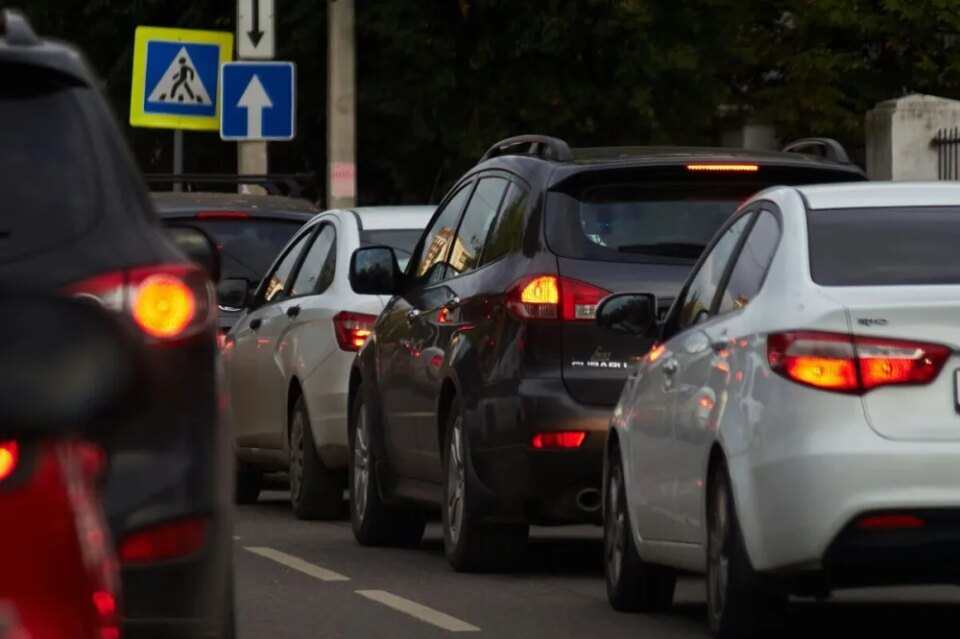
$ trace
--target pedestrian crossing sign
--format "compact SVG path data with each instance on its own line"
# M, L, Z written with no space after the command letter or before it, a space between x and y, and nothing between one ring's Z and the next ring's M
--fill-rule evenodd
M220 130L219 81L219 65L231 61L233 53L233 33L180 29L173 29L141 26L137 28L135 38L130 116L130 125L143 127L196 130Z

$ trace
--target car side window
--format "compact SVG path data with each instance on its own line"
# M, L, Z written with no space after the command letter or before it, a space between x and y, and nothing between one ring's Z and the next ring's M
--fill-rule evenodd
M740 309L746 306L760 290L778 245L781 233L779 222L773 213L763 210L759 214L738 256L725 289L721 294L718 314Z
M294 242L266 280L263 292L263 303L269 303L279 301L286 297L285 293L290 276L299 259L305 244L312 234L312 230L303 234Z
M336 251L336 231L332 224L327 223L322 225L312 244L305 254L304 260L297 274L290 292L291 296L318 294L324 292L332 282L335 271Z
M519 246L523 232L523 225L528 193L524 188L515 183L511 183L508 191L502 202L500 212L489 235L481 255L478 267L494 261L510 253Z
M692 280L681 303L678 325L681 331L710 317L710 309L729 261L750 221L752 214L742 216L730 226L713 246Z
M484 177L479 181L462 218L447 262L454 273L461 274L473 270L479 263L482 251L490 229L499 209L504 194L510 182L504 177Z
M446 269L447 257L449 250L453 243L455 231L462 210L471 192L473 181L462 187L450 198L436 217L424 236L419 250L420 258L411 262L409 273L417 284L438 282L447 277Z

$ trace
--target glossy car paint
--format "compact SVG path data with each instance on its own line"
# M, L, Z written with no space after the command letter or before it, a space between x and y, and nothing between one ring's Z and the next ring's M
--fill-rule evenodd
M627 381L611 422L611 440L619 441L634 537L641 556L647 561L699 571L705 571L706 499L712 461L722 458L730 472L737 512L749 558L755 570L788 575L823 569L830 548L858 516L877 511L916 512L926 509L947 513L960 507L958 460L960 456L954 374L960 363L960 341L954 329L960 319L960 286L821 287L810 276L806 209L839 209L868 206L960 206L960 188L942 184L853 185L772 189L754 196L741 210L763 209L777 213L783 233L760 292L742 309L722 314L666 338L662 347L646 357ZM801 386L772 372L767 362L767 334L800 329L919 340L943 344L953 351L937 378L929 385L879 387L861 397ZM859 318L885 318L884 324L859 322Z

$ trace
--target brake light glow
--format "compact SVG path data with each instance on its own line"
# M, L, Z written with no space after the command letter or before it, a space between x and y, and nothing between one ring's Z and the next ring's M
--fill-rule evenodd
M563 431L559 432L549 432L537 433L532 439L531 446L535 449L574 449L580 447L584 441L586 436L586 432L580 431Z
M940 345L917 342L823 332L806 332L774 333L768 336L768 361L772 370L793 381L821 389L860 394L881 386L892 385L919 385L931 383L938 375L950 353L948 348Z
M205 517L197 517L159 525L135 533L125 539L120 545L118 554L120 561L127 564L136 563L145 563L169 560L189 556L199 551L205 542L208 521Z
M182 338L200 332L212 322L215 310L213 285L199 266L178 264L174 265L161 265L108 273L87 279L64 290L63 294L95 300L106 308L119 312L129 313L141 330L149 336L159 340Z
M250 214L243 211L214 210L210 211L200 211L196 213L194 217L197 219L206 220L242 220L250 218Z
M147 333L156 337L166 338L178 335L190 324L195 313L196 302L192 291L181 279L166 274L158 274L147 277L141 284L134 298L132 306L132 314L139 326Z
M0 481L4 480L13 473L17 465L19 458L19 445L14 441L0 442Z
M358 352L372 332L376 319L374 315L355 313L345 311L337 314L333 319L335 327L335 333L340 350Z
M695 163L686 165L687 171L702 172L724 172L751 173L759 171L759 166L755 164L733 163Z
M576 280L550 275L536 275L523 278L515 283L507 292L507 306L518 318L536 320L591 321L596 317L596 308L600 301L610 293L604 289Z
M892 514L890 515L875 515L862 517L857 522L857 527L866 530L912 529L917 529L925 527L925 522L917 516L911 515L900 515Z

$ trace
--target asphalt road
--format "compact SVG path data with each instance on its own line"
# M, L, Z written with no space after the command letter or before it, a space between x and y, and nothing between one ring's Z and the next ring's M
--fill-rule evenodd
M653 616L618 614L608 606L603 582L601 530L594 527L533 529L526 569L511 575L462 575L454 573L443 558L440 526L431 523L420 549L408 550L360 548L353 540L349 522L300 522L293 517L283 492L267 492L258 505L239 507L234 535L240 639L344 638L349 639L440 639L459 632L501 638L675 639L707 637L702 579L683 579L678 586L674 610L669 614ZM797 601L791 605L776 637L854 637L955 636L960 622L960 588L889 589L843 593L826 602Z

